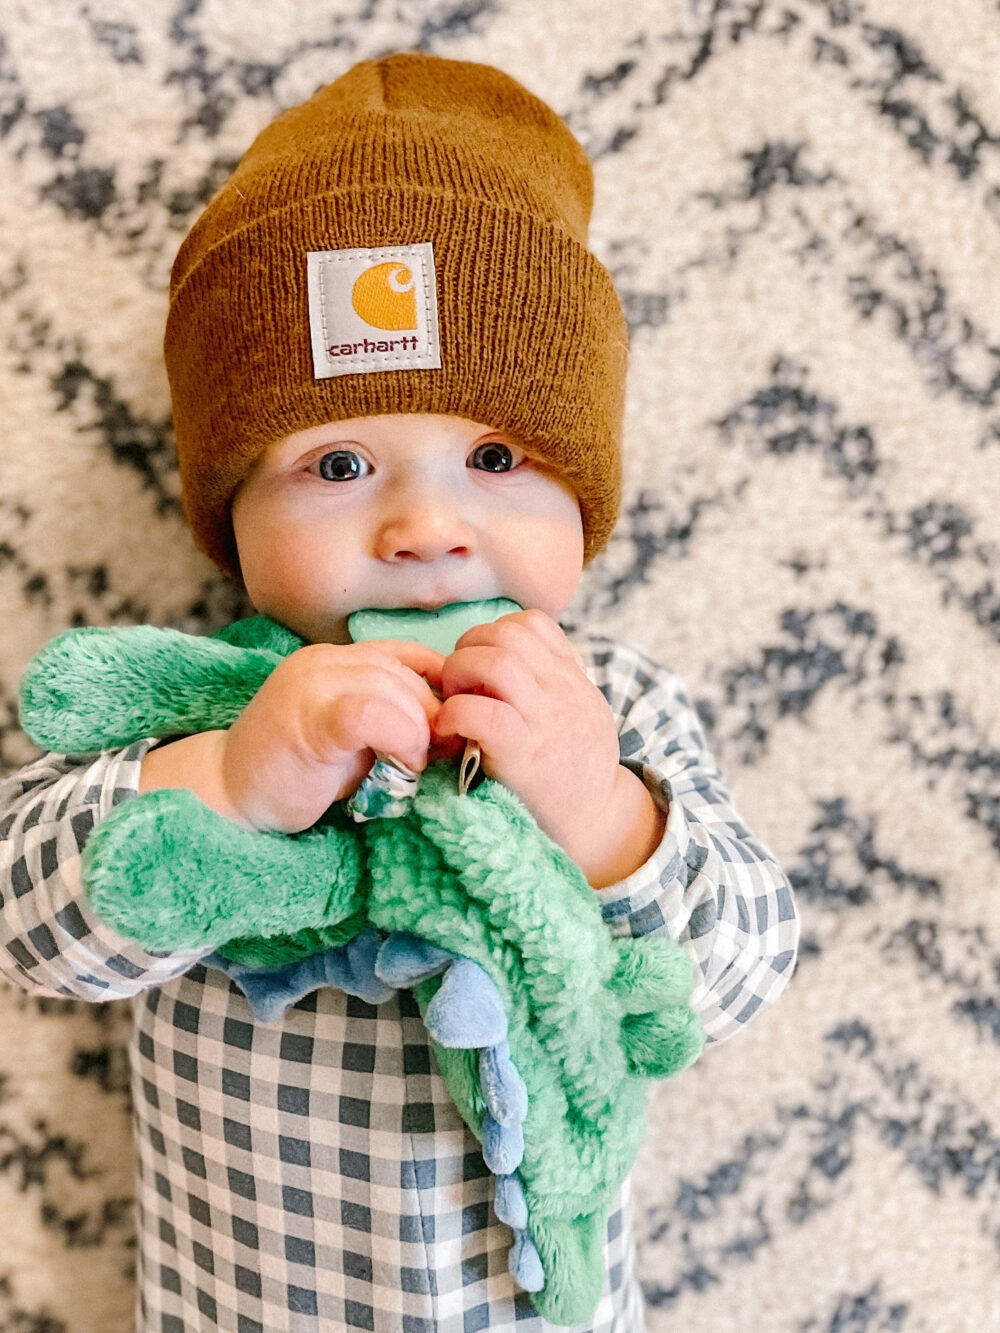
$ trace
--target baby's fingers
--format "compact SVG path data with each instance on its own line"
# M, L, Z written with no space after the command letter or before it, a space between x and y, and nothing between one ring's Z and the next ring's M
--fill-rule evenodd
M487 776L508 782L515 772L531 757L531 736L527 723L516 709L501 700L482 695L457 694L443 702L434 724L434 736L444 739L457 735L478 742L482 750L482 767Z
M322 710L323 747L344 753L359 753L359 773L367 770L372 758L369 752L378 751L397 759L410 768L419 771L425 767L430 739L429 719L410 697L403 695L397 700L362 694L344 694L330 701Z
M417 643L399 640L379 640L373 642L373 646L424 679L431 690L441 690L442 672L445 658L440 652Z
M577 660L577 655L562 629L550 616L538 609L529 609L468 630L458 641L455 648L464 647L499 646L522 655L527 662L543 667L549 655Z
M539 692L536 679L529 666L518 656L498 648L483 646L460 647L445 661L442 675L443 691L446 698L464 694L481 694L505 701L526 714L537 705Z

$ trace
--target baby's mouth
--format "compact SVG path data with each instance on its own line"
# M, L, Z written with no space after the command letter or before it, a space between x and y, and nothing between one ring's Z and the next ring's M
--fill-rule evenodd
M408 609L432 612L441 610L447 607L482 601L498 595L494 593L471 591L463 592L452 590L451 591L422 595L405 594L400 596L399 600L391 605L387 602L384 609Z
M407 604L410 608L428 611L436 611L448 606L474 599L447 597L446 598L416 599L410 600Z

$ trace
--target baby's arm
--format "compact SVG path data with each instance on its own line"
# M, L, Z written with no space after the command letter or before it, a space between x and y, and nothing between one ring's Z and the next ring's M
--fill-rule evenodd
M613 934L665 933L685 944L698 963L700 979L692 998L711 1041L725 1040L779 996L793 969L799 926L790 885L770 851L751 835L736 810L693 708L677 676L636 651L597 638L588 641L589 659L582 663L557 625L539 612L527 612L477 628L464 635L444 667L445 702L435 724L436 730L473 736L482 743L484 771L514 789L541 825L581 866L600 895L602 911ZM596 874L592 867L595 853L606 858Z
M150 738L121 750L79 755L48 753L0 783L0 973L18 987L36 995L72 997L95 1002L124 998L163 984L187 971L208 950L161 953L149 951L119 935L91 909L82 884L81 856L91 831L121 802L137 795L141 759L152 742Z
M427 681L440 684L442 655L415 643L384 642L346 645L314 644L295 651L277 666L230 728L181 738L150 752L142 763L140 792L166 788L188 788L212 809L248 829L293 833L311 827L330 805L355 789L370 767L374 750L390 754L417 772L428 762L431 738L430 723L440 706Z
M799 935L799 922L789 881L770 850L752 834L734 806L729 790L708 745L697 713L677 675L635 650L595 636L581 644L588 674L606 698L617 721L622 763L631 768L667 815L665 834L653 857L629 878L600 892L600 903L605 920L613 934L627 936L664 933L684 944L697 963L698 977L692 999L710 1042L727 1040L776 1001L793 973Z

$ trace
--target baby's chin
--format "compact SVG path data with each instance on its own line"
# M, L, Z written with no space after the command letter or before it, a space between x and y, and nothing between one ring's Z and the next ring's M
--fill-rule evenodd
M280 624L307 643L350 644L352 640L348 628L348 615L344 614L330 617L305 617L300 614L287 614L271 609L257 608L258 614L265 615Z
M349 644L353 642L348 627L348 617L346 615L337 619L304 626L302 630L295 630L302 638L311 643Z

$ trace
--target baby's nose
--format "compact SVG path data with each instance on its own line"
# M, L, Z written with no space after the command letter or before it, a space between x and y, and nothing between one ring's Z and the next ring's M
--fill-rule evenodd
M408 561L430 562L446 556L469 556L474 552L476 544L475 532L470 524L446 505L424 504L404 510L383 523L377 535L377 555L382 560L397 563Z

